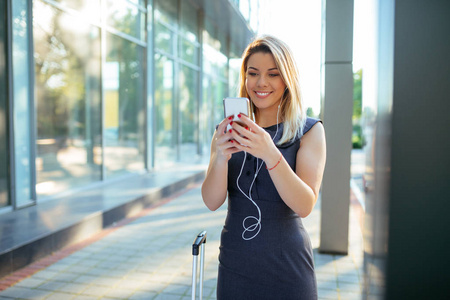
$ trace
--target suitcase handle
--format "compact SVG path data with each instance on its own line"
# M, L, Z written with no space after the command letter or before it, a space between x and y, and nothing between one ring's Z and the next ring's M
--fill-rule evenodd
M200 259L200 267L199 298L201 300L203 296L203 282L204 260L204 255L207 232L202 230L198 235L194 241L192 248L193 261L192 278L192 300L196 300L197 278L197 272L198 256L201 252Z
M205 231L201 231L203 232L200 232L194 241L193 245L192 246L192 255L197 256L199 255L199 248L201 244L206 243L207 232Z

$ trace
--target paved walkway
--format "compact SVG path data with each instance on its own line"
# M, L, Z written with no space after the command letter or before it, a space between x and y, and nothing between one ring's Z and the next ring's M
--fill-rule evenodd
M43 299L50 300L81 299L85 300L96 299L128 299L132 300L143 299L190 299L191 272L192 264L191 245L198 232L207 229L208 235L206 247L204 293L204 299L215 299L215 291L218 260L218 252L220 233L226 213L226 206L215 212L210 212L203 204L200 193L200 185L196 184L167 200L162 205L145 210L137 217L123 221L82 243L57 252L26 268L18 271L0 280L0 286L13 285L0 292L0 299ZM319 254L317 250L319 243L320 202L311 214L304 221L305 226L310 234L314 248L316 269L319 292L319 299L339 299L344 300L359 299L362 283L362 240L360 228L354 209L351 209L349 256L344 256Z

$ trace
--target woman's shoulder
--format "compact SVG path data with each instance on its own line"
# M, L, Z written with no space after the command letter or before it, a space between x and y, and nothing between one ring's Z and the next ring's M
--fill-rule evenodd
M322 120L321 120L317 118L307 117L305 124L302 131L302 135L304 135L311 130L311 128L318 123L323 123Z
M313 128L315 124L323 122L319 119L310 117L307 117L304 124L300 129L299 127L297 133L293 139L286 143L277 147L282 148L287 148L296 145L296 147L299 147L302 137Z

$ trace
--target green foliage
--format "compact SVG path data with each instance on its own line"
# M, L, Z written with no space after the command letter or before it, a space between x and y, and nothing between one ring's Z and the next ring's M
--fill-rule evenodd
M306 115L309 117L317 118L317 114L316 116L315 114L312 107L308 107L307 110Z
M352 139L352 143L353 149L362 149L365 144L365 141L361 125L357 124L354 124L353 126Z
M361 118L362 108L362 78L363 74L362 73L362 69L361 69L354 73L353 77L354 81L353 92L353 120L358 120Z
M362 109L362 78L363 80L362 68L353 74L354 83L353 90L353 117L352 115L353 124L352 141L353 149L360 149L364 147L365 142L362 128L360 124L361 123Z

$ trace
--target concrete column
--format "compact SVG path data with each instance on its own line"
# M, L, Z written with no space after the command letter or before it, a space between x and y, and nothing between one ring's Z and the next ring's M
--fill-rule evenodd
M320 253L331 253L348 254L350 179L352 120L353 94L353 75L352 64L353 32L353 0L322 0L322 41L322 118L324 122L327 144L327 162L324 174L322 189L321 206Z

